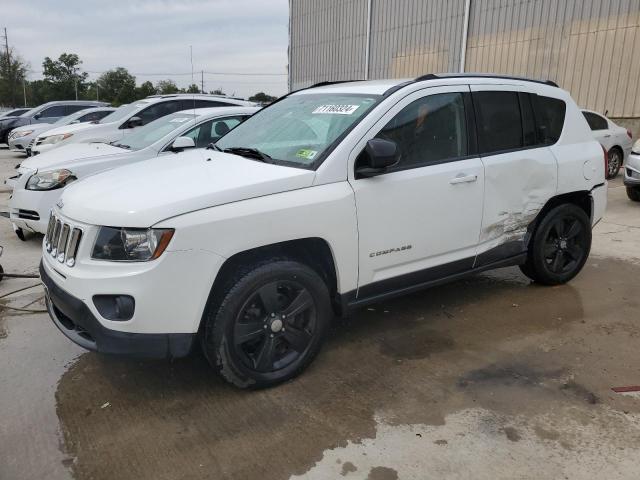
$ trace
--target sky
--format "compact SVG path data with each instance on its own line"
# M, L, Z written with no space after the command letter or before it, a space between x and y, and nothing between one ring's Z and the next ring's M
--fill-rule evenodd
M41 78L42 62L45 56L56 58L63 52L78 54L91 80L98 77L99 73L119 66L127 68L135 76L137 82L173 79L181 88L191 84L190 44L193 48L194 81L200 86L201 70L205 70L205 91L221 88L225 93L246 97L260 91L279 96L287 92L288 0L111 0L107 1L85 0L2 0L0 28L6 27L10 46L30 64L31 70L27 76L31 80ZM234 75L215 75L211 73L230 73Z

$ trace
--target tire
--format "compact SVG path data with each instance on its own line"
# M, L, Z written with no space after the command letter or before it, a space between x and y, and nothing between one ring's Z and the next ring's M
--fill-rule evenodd
M23 230L21 229L23 228L17 228L15 231L16 236L22 241L26 241L26 238Z
M240 388L262 388L274 386L295 377L307 367L319 352L333 315L327 286L315 271L303 264L291 260L271 259L251 267L232 281L219 302L213 301L207 310L202 341L203 351L210 364L230 383Z
M556 285L566 283L577 275L583 267L588 257L591 245L592 235L590 221L584 210L573 204L564 204L550 210L545 216L537 227L530 244L526 263L520 267L521 271L532 280L543 285Z
M621 151L616 147L614 147L609 150L608 154L607 167L606 178L611 179L615 178L618 174L622 165L623 161L623 156Z
M631 187L627 186L626 188L626 192L629 199L635 202L640 202L640 187Z

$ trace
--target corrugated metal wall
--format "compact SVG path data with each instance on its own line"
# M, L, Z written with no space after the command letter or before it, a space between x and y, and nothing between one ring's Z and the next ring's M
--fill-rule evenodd
M471 0L465 69L469 71L511 74L553 80L570 91L581 106L607 113L612 117L640 117L640 61L632 54L640 51L640 0ZM465 0L372 0L369 78L410 77L430 72L459 71L463 29ZM291 0L290 82L293 90L324 80L365 78L365 61L368 0Z

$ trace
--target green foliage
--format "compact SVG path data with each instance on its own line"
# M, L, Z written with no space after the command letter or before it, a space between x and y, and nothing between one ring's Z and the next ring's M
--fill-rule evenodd
M28 66L11 48L8 57L5 51L0 53L0 105L14 107L23 105L23 84Z
M273 101L277 100L277 97L269 95L263 92L259 92L249 98L249 101L257 102L258 103L265 104L272 103Z
M199 86L195 84L191 84L185 91L185 93L200 93L200 88Z
M210 91L210 94L217 95L225 95L223 91L220 89L214 89L216 90Z
M137 99L136 82L135 77L130 74L126 68L118 67L102 74L97 80L98 92L99 98L103 101L107 101L116 106L131 102Z
M136 88L136 98L139 99L147 97L151 95L155 95L157 93L156 89L150 81L146 81L140 85L141 86Z
M170 94L179 93L180 91L174 81L170 80L162 80L157 82L156 86L156 90L158 94Z
M86 81L88 74L79 70L82 63L77 54L71 53L62 53L57 60L53 60L49 57L45 57L43 64L43 76L49 87L46 93L46 101L55 100L64 100L75 99L77 94L77 98L82 98L87 89Z

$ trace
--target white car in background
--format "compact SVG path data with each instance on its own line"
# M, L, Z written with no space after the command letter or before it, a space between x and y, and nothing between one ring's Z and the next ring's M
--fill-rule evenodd
M630 154L625 164L624 173L624 184L626 188L626 192L629 199L635 202L640 202L640 139L633 144L631 155Z
M73 181L113 168L161 156L170 155L188 148L203 148L216 141L259 109L255 107L217 107L177 112L160 118L136 130L119 143L89 143L71 144L47 153L26 159L18 168L18 174L5 182L14 189L9 202L10 219L19 238L24 239L24 231L45 233L50 210L57 201L66 185Z
M226 107L233 106L256 107L255 103L224 96L197 94L174 94L148 97L120 108L103 119L97 124L74 125L56 128L38 136L32 149L34 155L65 145L73 143L109 142L122 142L137 127L143 126L159 118L182 110L215 107Z
M632 135L631 131L620 126L601 114L588 110L582 110L584 116L595 137L607 151L608 155L606 178L611 179L616 177L620 169L629 156L632 146Z
M9 150L17 152L23 152L31 156L31 147L37 136L45 133L45 132L58 127L89 122L95 122L99 121L117 109L113 107L97 107L82 110L66 116L53 123L43 123L28 125L14 129L9 133L8 140Z

